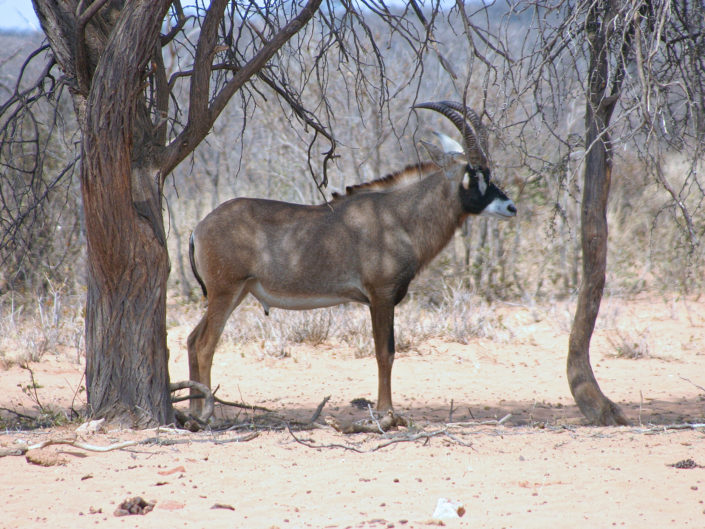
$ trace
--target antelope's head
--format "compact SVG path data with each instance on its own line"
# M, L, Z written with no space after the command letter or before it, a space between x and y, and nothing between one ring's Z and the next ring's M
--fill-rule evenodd
M445 168L452 166L462 172L458 191L463 209L467 214L492 216L507 218L515 216L517 212L514 202L498 187L492 182L488 156L487 132L480 119L473 110L459 103L447 101L419 103L413 108L426 108L440 113L449 119L460 131L463 139L462 145L444 134L436 133L440 138L443 151L432 145L423 142L435 163Z

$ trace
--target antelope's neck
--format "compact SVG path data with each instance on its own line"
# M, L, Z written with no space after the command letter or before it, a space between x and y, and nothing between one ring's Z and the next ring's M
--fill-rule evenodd
M456 186L444 176L431 180L416 204L411 205L415 210L409 216L410 222L407 228L421 269L428 264L450 241L455 231L460 225L467 215L463 211L457 191Z

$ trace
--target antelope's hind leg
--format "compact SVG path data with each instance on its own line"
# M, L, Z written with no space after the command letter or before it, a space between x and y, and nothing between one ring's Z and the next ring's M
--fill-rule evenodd
M209 293L208 306L205 314L189 336L187 341L189 364L189 379L204 384L209 388L211 387L211 369L214 353L218 342L228 318L232 312L240 303L247 293L245 289L246 281L241 281L232 289L226 292ZM199 416L203 407L202 399L193 397L200 395L198 391L191 389L190 411L193 415Z

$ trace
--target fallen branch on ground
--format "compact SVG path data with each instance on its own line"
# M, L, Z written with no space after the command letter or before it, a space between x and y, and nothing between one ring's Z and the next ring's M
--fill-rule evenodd
M105 446L95 445L83 442L73 438L59 438L49 439L33 444L23 444L19 445L15 448L0 448L0 457L14 455L24 455L31 450L36 450L53 445L66 445L92 452L107 452L126 448L134 446L155 444L161 445L189 444L200 440L186 439L166 439L158 437L151 437L143 440L122 441ZM232 439L218 440L205 440L216 444L221 444L241 442L247 442L259 436L259 432L253 432Z
M700 390L704 392L705 392L705 387L699 385L693 382L689 379L685 377L681 376L678 377L691 384Z
M0 411L1 410L14 414L16 417L24 419L33 421L37 421L39 419L36 417L30 416L5 407L0 407Z
M173 392L184 389L188 389L195 390L201 393L204 400L203 409L199 417L192 417L186 416L182 413L177 413L179 420L186 424L189 418L194 419L201 424L206 424L209 418L213 415L214 409L214 395L206 385L190 380L170 384L170 392ZM172 399L173 402L195 398L201 398L192 394L186 397L175 397L176 400Z
M140 441L127 441L116 443L106 446L98 446L87 443L71 438L56 438L54 439L49 439L30 445L22 444L14 448L4 449L0 449L0 457L10 455L22 455L31 450L37 450L52 445L64 444L89 451L98 452L106 452L140 444Z
M471 421L463 422L450 422L445 425L448 427L457 427L480 426L490 425L497 426L502 425L509 420L512 416L511 412L498 420Z
M319 418L322 411L326 403L330 400L331 396L329 395L330 396L326 396L318 406L309 422L309 425L313 423Z
M265 407L254 405L247 404L243 402L226 401L214 395L215 402L226 406L256 411L260 411L270 413L274 411Z
M445 428L431 432L401 433L394 436L370 449L361 449L351 445L335 443L330 444L318 445L301 439L296 436L289 425L287 424L288 431L292 438L298 443L309 448L319 449L324 448L339 448L360 453L372 453L394 444L405 442L414 442L422 439L426 441L434 437L444 436L449 438L452 441L463 446L471 447L472 445L458 439L454 436L448 433Z
M384 417L378 420L370 409L371 419L363 421L350 422L342 421L329 415L325 419L326 423L340 433L348 434L357 433L384 433L394 427L403 426L409 427L409 421L403 417L391 411L387 413Z
M637 429L638 433L643 433L647 434L652 433L657 433L664 432L670 430L690 430L705 429L705 423L684 423L682 424L660 425L647 428L643 428Z
M316 423L320 416L324 407L332 396L326 396L319 404L310 419L306 421L294 420L287 420L273 410L267 410L267 413L272 415L254 416L249 421L235 424L224 428L225 432L240 428L251 428L257 423L256 427L279 431L285 428L285 424L288 426L295 426L297 430L309 430L317 428L324 428L324 426ZM264 425L257 422L261 420L269 421L270 425Z

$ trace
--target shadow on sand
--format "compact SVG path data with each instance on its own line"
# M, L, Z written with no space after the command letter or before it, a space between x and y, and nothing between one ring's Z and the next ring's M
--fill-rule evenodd
M432 403L417 405L406 408L397 408L397 412L420 426L459 423L497 424L500 420L503 427L534 427L589 426L576 405L567 405L522 401L502 401L501 404L465 403L454 403L452 410L448 404ZM705 398L701 396L693 399L680 399L675 401L653 400L642 402L619 402L620 405L633 426L668 425L705 423ZM268 412L216 405L215 417L217 422L227 423L250 422L254 424L304 424L310 422L317 412L316 407L281 407ZM323 423L323 418L330 415L345 421L356 421L370 417L370 409L363 409L351 403L343 406L324 406L316 422Z

